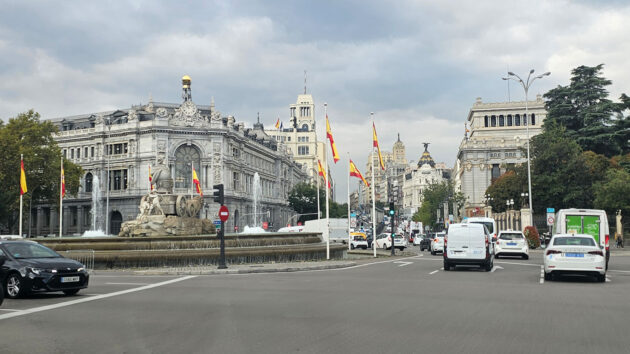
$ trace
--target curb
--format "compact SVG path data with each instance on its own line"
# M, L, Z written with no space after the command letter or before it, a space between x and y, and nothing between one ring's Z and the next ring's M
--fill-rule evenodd
M345 268L357 265L357 262L343 262L345 263L308 266L284 266L275 268L271 267L267 268L263 265L259 268L249 269L251 268L223 269L209 269L205 268L199 269L192 268L188 270L171 269L157 270L159 269L150 270L134 271L135 274L142 275L211 275L234 274L268 273L291 272L321 270Z

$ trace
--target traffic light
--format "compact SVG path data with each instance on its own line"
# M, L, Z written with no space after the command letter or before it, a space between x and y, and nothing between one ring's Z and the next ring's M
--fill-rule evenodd
M218 185L213 185L213 198L214 202L218 203L221 205L225 204L224 203L224 188L223 184L216 184Z
M389 215L392 216L395 214L395 208L394 203L390 203L389 211Z

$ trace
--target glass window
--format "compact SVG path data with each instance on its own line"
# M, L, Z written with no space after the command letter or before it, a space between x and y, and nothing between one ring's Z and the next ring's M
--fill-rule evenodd
M80 159L81 155L81 150L79 147L77 150L77 159Z
M85 179L85 190L87 193L91 193L92 191L93 176L92 173L87 173Z
M520 233L501 233L501 236L500 234L499 239L504 240L520 240L524 239L524 236Z
M17 259L36 258L59 258L60 256L52 250L44 246L34 243L25 243L17 242L15 243L6 243L5 247L8 253L13 257Z
M514 124L515 126L519 126L521 125L520 122L520 115L518 114L516 114L514 120L515 118Z
M535 116L535 114L531 114L531 125L536 125Z
M70 149L70 155L71 159L74 159L74 149Z
M182 145L175 151L175 173L174 180L175 188L192 188L192 170L193 164L197 171L200 171L200 158L201 158L199 150L195 146Z
M500 168L499 164L493 164L492 167L491 176L492 180L494 180L500 177Z
M90 156L93 157L94 157L94 150L95 152L94 147L91 147L91 151Z
M492 115L491 118L491 125L492 127L496 127L497 122L496 121L496 116Z
M489 233L493 233L494 232L493 223L491 222L474 221L469 223L476 224L480 224L485 226Z
M488 116L486 116L488 115L484 116L484 127L488 127Z
M499 118L499 126L501 126L501 127L505 125L505 120L503 115L500 115Z
M507 118L507 126L512 126L513 124L513 119L512 115L508 115Z
M555 237L553 245L559 245L580 246L597 246L592 238L584 237Z

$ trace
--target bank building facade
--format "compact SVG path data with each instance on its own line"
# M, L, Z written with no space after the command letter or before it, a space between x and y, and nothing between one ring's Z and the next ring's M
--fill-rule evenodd
M196 170L204 195L204 205L197 217L218 220L219 205L213 202L212 185L224 184L225 204L231 213L225 227L228 232L241 231L245 225L256 226L266 225L271 229L282 228L293 213L287 202L289 192L295 184L308 180L307 173L294 159L285 146L266 134L263 126L259 121L251 128L229 116L224 116L215 108L214 101L209 105L197 105L192 100L190 76L183 76L182 81L182 102L178 104L152 102L119 110L51 119L60 131L55 138L66 159L80 165L84 170L78 195L64 198L63 235L81 234L87 230L96 228L117 235L123 222L137 218L141 198L150 191L149 170L165 165L173 179L173 193L195 195L192 182L192 167ZM34 235L56 234L59 230L59 216L55 206L38 205L33 207L32 212ZM109 210L107 210L107 194L109 194ZM254 200L260 202L255 209Z

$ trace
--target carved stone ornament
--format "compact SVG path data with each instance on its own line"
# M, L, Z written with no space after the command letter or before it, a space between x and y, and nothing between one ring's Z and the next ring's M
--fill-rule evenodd
M161 118L163 118L167 117L168 113L165 107L159 107L156 111L156 115Z
M472 165L470 162L466 164L466 168L468 172L469 171L472 169Z
M131 109L128 113L128 121L134 121L138 119L138 116L136 110Z
M176 126L199 127L205 126L209 126L207 120L203 117L201 115L196 105L191 101L186 101L178 108L176 110L173 116L169 121L170 125Z
M99 114L97 116L96 114L95 124L102 124L104 119L103 116L104 115Z

